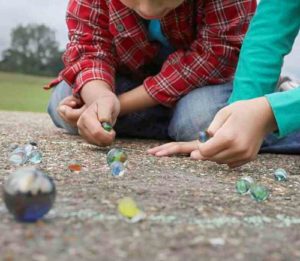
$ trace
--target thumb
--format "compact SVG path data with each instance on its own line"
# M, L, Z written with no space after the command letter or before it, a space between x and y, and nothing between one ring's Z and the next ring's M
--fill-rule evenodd
M229 117L230 115L230 111L228 107L228 106L218 111L218 112L215 116L213 120L207 130L210 136L214 136L216 132L220 129Z

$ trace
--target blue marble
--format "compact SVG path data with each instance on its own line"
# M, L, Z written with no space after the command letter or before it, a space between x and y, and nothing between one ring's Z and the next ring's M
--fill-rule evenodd
M37 164L42 162L42 154L41 152L37 150L33 150L29 156L28 159L31 163Z
M123 149L117 148L112 148L107 154L107 161L108 165L111 165L113 162L118 161L124 163L122 164L126 164L128 157L126 153Z
M207 131L200 131L199 134L199 141L203 143L204 143L210 139L210 137Z
M112 176L119 177L124 175L125 173L125 168L124 164L118 161L113 162L110 166L111 170L111 172Z
M275 169L274 176L274 177L276 181L287 181L288 177L288 175L287 173L284 169L280 168L276 170Z
M3 195L5 204L10 213L15 217L15 219L21 222L34 222L42 218L52 207L54 203L56 194L56 189L53 180L49 177L42 171L36 168L32 167L28 167L26 168L22 168L11 174L5 182L4 187L4 191Z

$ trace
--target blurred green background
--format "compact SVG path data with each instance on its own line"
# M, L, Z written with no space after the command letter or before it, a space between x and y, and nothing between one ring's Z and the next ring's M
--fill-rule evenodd
M23 74L0 72L0 91L1 95L0 102L0 110L23 111L42 112L46 112L47 104L52 90L45 91L42 87L49 82L53 78L46 77L25 75Z

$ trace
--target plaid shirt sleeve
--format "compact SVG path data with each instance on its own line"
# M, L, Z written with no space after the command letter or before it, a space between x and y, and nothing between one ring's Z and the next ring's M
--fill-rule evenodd
M209 1L198 0L197 22L198 24L197 38L192 44L188 50L178 50L171 54L163 65L160 73L154 76L146 78L144 82L144 87L151 96L160 103L166 106L170 106L175 105L176 101L196 87L219 84L227 82L231 80L235 71L238 59L240 48L245 34L256 7L256 1L250 0L207 0Z
M66 51L63 56L63 60L65 65L65 69L60 74L61 79L63 79L73 88L73 92L76 93L88 82L92 80L102 80L106 82L114 89L115 59L111 52L112 40L112 36L109 32L108 28L109 24L108 19L108 7L106 3L108 1L86 0L70 0L68 6L66 19L69 32L69 41Z

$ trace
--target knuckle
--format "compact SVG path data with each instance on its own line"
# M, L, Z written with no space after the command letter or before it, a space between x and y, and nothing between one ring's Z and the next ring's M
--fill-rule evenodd
M223 137L223 139L226 143L230 143L231 144L235 142L236 138L236 136L234 134L230 133L224 133L222 139Z

